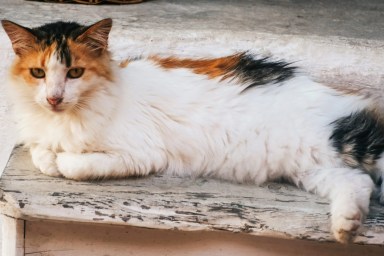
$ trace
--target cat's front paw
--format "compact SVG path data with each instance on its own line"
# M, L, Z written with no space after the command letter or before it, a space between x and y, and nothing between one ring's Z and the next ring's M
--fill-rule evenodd
M89 168L86 162L82 159L81 155L73 153L63 152L57 154L56 163L61 174L65 177L69 179L78 180L85 180L89 179L89 174L88 176Z
M351 211L347 213L341 214L334 216L332 216L332 231L334 236L336 240L342 243L347 243L352 242L358 231L358 230L362 224L363 216L363 214L358 210L354 211Z
M56 164L56 154L50 150L42 148L36 147L32 149L31 150L32 162L41 172L47 175L55 177L59 177L62 176L58 169L57 165Z

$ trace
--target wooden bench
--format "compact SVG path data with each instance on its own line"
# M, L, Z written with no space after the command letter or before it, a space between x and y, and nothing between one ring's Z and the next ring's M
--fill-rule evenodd
M184 178L156 175L150 177L90 182L80 182L45 176L32 167L29 153L21 147L16 146L1 179L1 194L0 207L3 220L3 256L27 255L31 256L72 255L93 256L154 255L279 255L384 255L384 207L372 202L371 211L360 234L353 245L341 245L334 242L329 230L330 217L328 201L285 184L269 183L262 187L256 187L252 185L239 185L215 180Z

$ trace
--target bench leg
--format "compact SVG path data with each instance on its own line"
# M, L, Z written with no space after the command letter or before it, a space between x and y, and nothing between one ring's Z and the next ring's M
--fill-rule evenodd
M2 230L2 256L24 256L24 229L25 225L24 220L15 219L2 215L1 214Z

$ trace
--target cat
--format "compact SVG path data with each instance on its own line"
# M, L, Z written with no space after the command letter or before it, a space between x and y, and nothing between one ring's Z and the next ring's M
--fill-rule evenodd
M353 239L369 209L370 196L380 184L384 169L384 124L376 103L380 97L361 95L347 88L332 87L315 82L290 63L259 57L248 52L235 53L225 57L192 59L170 56L151 55L118 63L111 60L107 42L112 25L112 19L104 19L89 26L84 26L74 22L56 22L33 28L27 28L7 20L2 20L2 25L10 39L16 56L10 71L9 85L21 141L29 148L34 165L47 175L64 177L75 180L85 180L147 175L158 172L187 176L206 176L238 182L251 182L257 185L273 180L283 178L304 189L330 199L331 203L331 230L337 241L345 243ZM384 202L384 184L379 190L380 202Z

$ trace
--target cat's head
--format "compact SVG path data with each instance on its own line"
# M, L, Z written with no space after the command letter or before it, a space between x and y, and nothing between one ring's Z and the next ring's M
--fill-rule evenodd
M55 112L62 112L84 103L92 92L96 90L100 81L112 80L112 73L110 68L108 46L108 36L112 26L112 19L104 19L87 27L74 22L57 22L48 24L35 28L27 28L7 20L2 20L2 26L10 38L16 58L11 71L11 76L24 86L27 91L31 92L34 102L46 109Z

